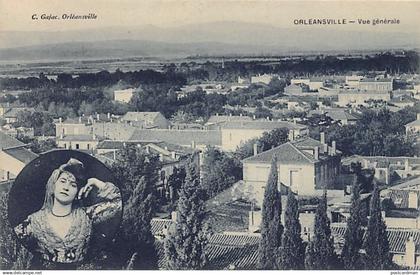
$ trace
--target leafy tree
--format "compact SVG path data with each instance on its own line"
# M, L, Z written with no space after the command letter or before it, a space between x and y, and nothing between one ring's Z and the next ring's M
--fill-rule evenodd
M306 269L313 270L323 270L334 269L337 263L337 259L334 250L334 244L333 239L331 235L330 223L329 219L327 215L327 203L326 192L325 190L322 200L320 200L316 211L314 229L314 233L313 240L311 241L307 250L305 263Z
M390 252L389 251L389 244L387 235L385 222L383 220L381 210L379 192L378 186L375 184L371 199L370 208L370 216L367 227L366 236L364 241L363 246L366 252L364 262L365 260L365 269L376 270L390 269L393 265Z
M170 228L164 244L166 264L167 269L185 270L196 269L201 269L205 266L207 259L205 252L209 230L207 225L204 221L205 217L205 204L204 193L200 186L200 181L196 165L191 161L188 166L185 181L180 192L177 208L177 217L176 221Z
M271 169L265 190L262 211L261 234L261 238L259 248L258 268L261 269L268 270L277 269L277 264L278 252L281 245L281 240L283 232L283 226L281 222L281 195L278 188L278 182L277 159L274 157L271 164Z
M358 184L357 179L353 182L352 189L352 201L350 211L350 216L347 221L347 229L345 235L345 241L342 252L341 254L345 270L351 270L360 269L362 265L361 260L360 250L363 244L363 232L362 227L364 219L362 215L359 184Z
M241 178L242 174L241 163L234 158L230 157L225 153L220 151L214 147L208 146L205 153L204 158L202 170L202 186L206 193L208 198L214 197L217 194L231 186Z
M298 270L304 268L304 255L305 253L303 241L301 237L301 226L299 220L298 202L293 193L289 190L286 209L285 212L285 230L283 234L282 243L280 250L279 268L285 270Z
M289 132L287 128L278 128L271 131L263 133L262 137L259 139L259 143L261 147L261 151L265 151L271 149L280 145L288 141L288 132Z
M257 139L253 139L249 140L242 145L237 148L234 154L235 158L240 159L240 160L249 157L253 155L253 148L254 144L258 144L258 152L260 153L268 150L278 146L288 141L288 132L287 128L278 128L268 132L264 132L262 136Z

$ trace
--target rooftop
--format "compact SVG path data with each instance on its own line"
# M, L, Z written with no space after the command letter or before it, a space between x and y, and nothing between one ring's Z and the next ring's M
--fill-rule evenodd
M364 78L359 81L361 82L391 82L394 80L387 78Z
M98 137L98 136L93 137L93 135L67 135L69 136L64 136L61 140L61 138L58 140L69 141L99 141L103 139L102 137Z
M0 132L0 148L3 149L19 146L23 146L25 144L18 140L8 135L1 131Z
M276 121L260 120L257 120L253 121L229 121L225 123L222 127L222 129L244 129L267 130L273 130L279 128L286 128L290 130L300 129L304 129L308 127L306 126L301 124L289 122L287 121Z
M197 144L217 146L221 146L221 131L213 130L181 130L159 129L136 129L132 135L129 140L134 141L148 140L159 141L167 142L168 143L186 146L191 146L193 140Z
M324 145L320 142L311 138L306 137L306 138L301 139L290 142L285 143L279 146L243 160L245 162L255 162L270 163L275 154L278 162L282 163L313 163L318 162L311 153L306 152L305 149L312 150L316 147L320 148ZM319 158L320 160L328 158L329 156L325 154L320 153ZM338 154L342 153L338 150L336 150L337 155Z
M25 148L21 147L17 147L19 148L15 148L7 149L3 150L4 152L18 160L26 164L28 163L37 157L38 155Z
M252 118L247 116L237 116L219 115L213 115L208 119L207 124L214 123L218 123L230 121L252 121Z
M387 232L390 248L390 252L393 253L404 254L405 252L406 241L411 237L413 238L416 248L416 254L419 255L420 253L420 229L413 229L391 228L387 228ZM347 229L345 224L331 224L331 232L334 238L334 241L342 246L344 243L344 239L345 233Z
M127 112L123 117L122 115L121 120L130 121L150 121L150 122L156 119L159 115L163 117L160 112Z

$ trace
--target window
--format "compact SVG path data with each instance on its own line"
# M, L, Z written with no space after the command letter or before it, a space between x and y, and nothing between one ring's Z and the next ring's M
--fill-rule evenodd
M64 148L67 149L67 145L68 144L64 143Z
M87 144L87 148L89 151L90 147L90 144Z
M79 144L76 144L76 149L79 149L80 145L79 147Z

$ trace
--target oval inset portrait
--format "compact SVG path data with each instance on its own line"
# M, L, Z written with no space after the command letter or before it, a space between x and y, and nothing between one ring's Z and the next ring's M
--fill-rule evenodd
M121 194L116 180L109 169L97 159L82 152L70 150L55 150L41 155L29 163L18 175L10 191L8 206L8 215L9 221L18 239L33 255L35 267L42 268L45 263L52 265L54 269L76 267L95 255L104 246L110 243L119 225L122 215L122 205Z

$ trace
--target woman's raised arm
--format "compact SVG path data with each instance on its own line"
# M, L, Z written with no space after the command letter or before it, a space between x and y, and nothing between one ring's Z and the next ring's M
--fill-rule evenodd
M109 182L104 182L95 178L90 178L87 183L86 186L81 189L79 193L79 199L86 197L93 190L94 195L91 197L93 201L93 205L87 207L86 210L88 215L90 216L94 223L99 223L114 217L121 213L122 208L122 204L121 195L119 189L113 184Z

